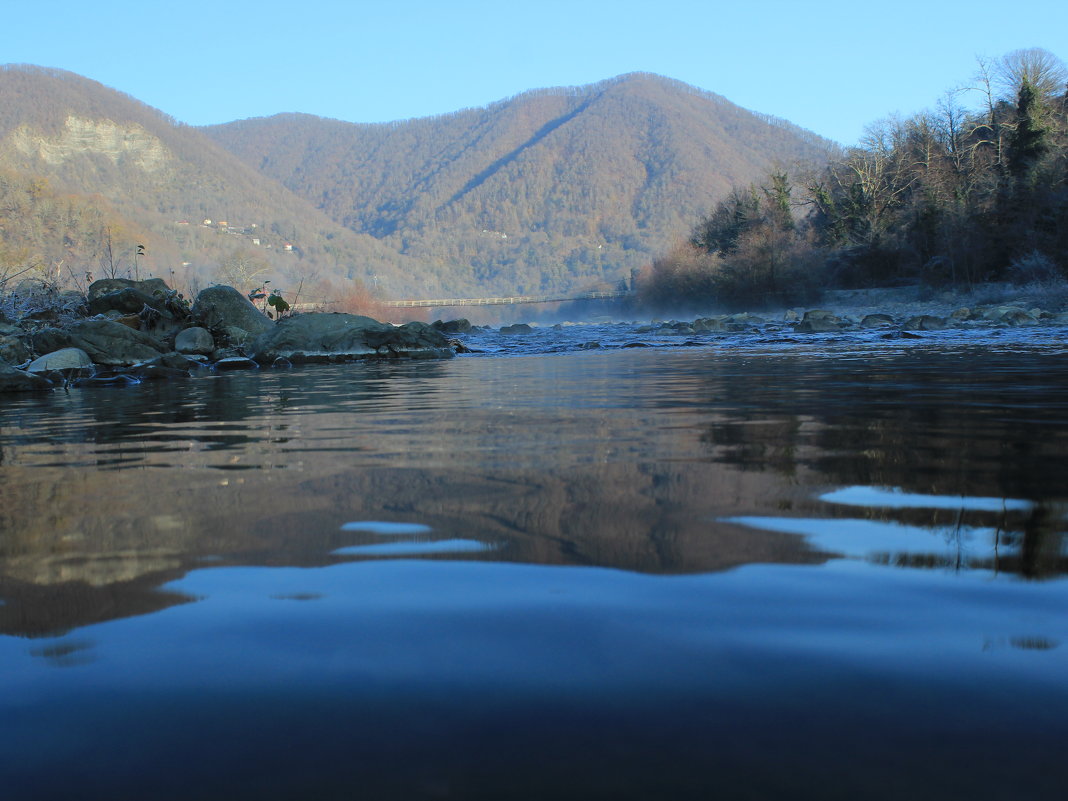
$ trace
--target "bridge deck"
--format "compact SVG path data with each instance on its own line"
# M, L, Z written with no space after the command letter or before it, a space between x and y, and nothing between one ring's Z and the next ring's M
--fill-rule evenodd
M405 308L420 307L444 307L529 304L560 302L569 302L585 300L605 300L629 296L631 292L620 290L591 292L568 296L554 295L497 297L485 298L464 298L385 301L381 304L390 307L401 307Z

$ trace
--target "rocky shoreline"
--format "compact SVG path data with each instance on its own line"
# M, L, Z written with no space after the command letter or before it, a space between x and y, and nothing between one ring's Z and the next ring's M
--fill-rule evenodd
M775 324L797 334L819 334L865 329L882 329L907 336L912 332L952 329L978 329L1011 326L1068 325L1068 312L1060 300L1043 308L1040 300L1027 296L994 298L988 303L985 299L948 293L937 298L910 301L900 293L852 292L827 292L821 309L788 309L758 314L745 312L697 318L690 322L661 322L639 328L637 333L669 333L741 332L756 326Z
M85 295L57 292L46 287L23 286L17 315L0 315L0 392L45 391L78 385L136 383L143 380L185 378L222 370L257 369L264 366L285 367L295 364L380 359L438 359L455 355L449 339L434 327L417 322L396 326L357 315L331 313L281 314L274 320L233 287L214 286L202 291L192 303L160 280L103 279L92 284Z
M465 320L394 325L358 315L331 313L280 314L274 320L233 287L215 285L202 291L192 303L160 280L105 279L92 284L85 295L28 288L15 314L0 314L0 392L50 391L58 387L136 383L144 380L188 378L219 371L385 359L439 359L470 351L460 340L449 337L478 331ZM893 337L922 336L914 332L1004 327L1068 325L1068 286L1038 286L1023 290L1002 285L983 287L971 293L948 293L920 297L915 289L827 291L820 309L783 309L755 314L746 312L699 317L684 321L659 321L636 327L633 333L678 336L713 332L738 333L768 328L799 335L871 330ZM500 327L500 335L525 335L535 330L526 323Z

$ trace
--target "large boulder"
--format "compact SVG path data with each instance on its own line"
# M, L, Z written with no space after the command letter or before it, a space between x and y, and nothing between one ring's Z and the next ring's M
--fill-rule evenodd
M137 314L147 306L168 317L172 316L167 306L167 296L170 291L162 279L157 278L139 282L126 279L102 279L91 284L87 293L89 312L94 315L115 311L125 314Z
M413 323L397 326L379 322L364 316L334 313L330 314L304 314L282 319L253 342L250 349L253 357L262 364L272 363L280 357L293 363L312 362L329 362L380 357L447 358L454 355L445 336L426 323Z
M890 315L882 313L865 314L860 323L863 328L880 328L893 325L894 321Z
M692 324L692 328L695 333L720 332L728 330L725 315L718 317L707 317L695 319Z
M69 329L70 345L84 350L96 364L112 366L128 366L157 357L165 350L164 346L151 336L116 322L103 319L88 319L76 323Z
M212 331L222 332L228 327L235 327L256 336L270 330L274 325L249 299L232 287L221 285L216 285L203 290L198 295L192 307L192 316L202 326Z
M801 321L795 327L795 331L799 333L827 333L839 331L842 327L842 320L832 312L825 310L810 310L805 312Z
M40 356L26 367L26 371L32 373L40 373L53 371L76 370L91 370L93 363L89 355L83 349L72 347L62 349Z
M465 318L460 318L448 321L437 320L430 325L445 334L470 333L473 327L469 320Z
M54 327L46 327L35 332L32 336L33 351L39 354L45 354L73 346L69 331Z
M132 288L150 297L157 291L165 292L170 291L163 279L152 278L141 281L137 281L130 279L112 278L94 281L87 290L87 299L90 304L102 297L125 289Z
M34 391L47 391L52 389L52 384L44 377L23 371L4 363L0 363L0 393Z
M508 335L529 334L533 332L533 328L529 324L523 323L517 323L515 324L503 326L499 329L500 333Z
M138 282L126 279L105 279L92 283L87 294L89 314L107 316L135 329L153 332L156 336L163 337L178 329L190 314L188 303L177 291L169 289L162 279L156 278Z

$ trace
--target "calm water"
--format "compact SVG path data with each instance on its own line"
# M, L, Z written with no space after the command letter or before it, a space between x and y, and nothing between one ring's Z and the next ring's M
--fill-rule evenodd
M708 799L1060 799L1068 776L1068 350L1063 329L886 341L874 335L787 341L757 335L686 342L643 337L623 325L544 331L523 339L480 333L468 343L486 353L442 362L307 368L4 399L0 408L0 785L5 799Z

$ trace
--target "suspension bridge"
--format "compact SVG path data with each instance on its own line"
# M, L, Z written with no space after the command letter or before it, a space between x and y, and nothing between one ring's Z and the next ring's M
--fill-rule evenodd
M570 295L550 295L468 298L401 300L382 301L381 305L398 308L479 306L533 304L564 302L609 300L631 296L631 292L624 290L611 290L607 291L593 291Z

